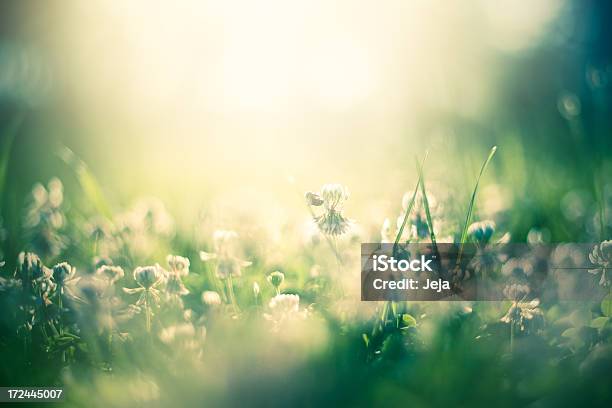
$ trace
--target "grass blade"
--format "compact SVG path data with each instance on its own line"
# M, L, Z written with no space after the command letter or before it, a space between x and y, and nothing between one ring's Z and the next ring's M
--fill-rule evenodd
M421 182L421 174L420 174L416 185L410 202L407 209L403 220L394 242L393 253L395 253L400 240L415 202L416 196L418 192L419 186ZM428 156L428 152L426 152L422 162L421 167L423 166Z
M10 159L10 154L12 150L12 146L21 124L23 121L23 115L19 115L18 117L13 120L6 131L3 142L1 146L0 153L0 195L4 196L5 191L4 190L8 169L8 163ZM0 207L2 203L0 200Z
M472 219L477 193L480 181L489 164L496 152L498 146L493 146L490 151L488 156L482 166L473 191L469 205L465 223L461 235L460 242L460 246L457 263L460 263L464 247L467 237L468 229Z
M69 166L72 168L87 198L94 206L99 213L110 219L112 214L108 203L97 180L85 163L68 148L64 146L61 146L58 152L58 156Z
M419 176L424 209L425 209L426 216L428 227L430 234L430 238L432 242L433 250L438 260L440 259L438 255L439 255L437 245L431 214L425 186L425 182L422 165L419 164L417 159L417 169Z

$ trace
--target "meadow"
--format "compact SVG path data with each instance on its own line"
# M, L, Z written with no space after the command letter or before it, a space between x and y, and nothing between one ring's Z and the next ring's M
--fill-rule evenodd
M169 2L91 0L87 2L3 2L0 6L0 386L63 387L64 401L40 406L84 407L403 406L517 407L612 406L612 296L612 61L610 7L606 2L563 1L450 3L445 1L286 2L277 0ZM421 245L452 252L460 279L490 279L499 291L491 300L361 300L361 244L390 246L398 265L410 265L405 245ZM504 248L529 249L531 256L508 255Z

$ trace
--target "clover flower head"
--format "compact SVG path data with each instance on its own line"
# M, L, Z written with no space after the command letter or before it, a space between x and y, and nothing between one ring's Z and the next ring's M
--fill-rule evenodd
M178 297L183 296L189 294L189 290L185 287L182 281L179 273L171 273L167 275L166 289L166 293L172 297Z
M235 231L227 230L216 230L213 234L213 245L217 253L223 252L229 249L233 243L238 237L238 235Z
M494 232L496 227L494 222L489 220L485 221L476 222L470 225L468 229L468 235L476 242L482 245L486 245L490 240Z
M134 270L133 275L134 279L142 288L147 289L152 288L159 284L163 277L163 271L161 267L157 264L153 266L138 267Z
M609 271L612 266L612 240L606 240L594 246L589 256L589 260L597 267L592 269L588 269L588 272L594 275L602 274L599 281L599 285L606 287L610 287L610 282Z
M208 306L217 306L221 304L222 303L220 295L215 291L204 291L201 296L202 300L203 303Z
M268 305L273 313L279 313L283 315L288 315L299 312L299 303L300 299L298 294L279 294L274 297L270 300Z
M348 231L351 225L350 220L345 217L340 211L334 209L330 209L321 215L317 217L315 217L315 221L320 231L327 235L334 236L342 235Z
M509 299L516 301L524 299L530 292L530 289L528 285L524 284L517 283L513 283L508 285L504 287L503 292L504 296Z
M529 329L537 329L543 324L543 314L539 307L539 299L534 299L534 300L522 302L523 301L517 301L513 302L507 313L500 320L501 322L518 326L521 331L529 331Z
M95 273L98 277L107 281L111 285L124 277L124 271L121 267L117 266L107 265L102 265L96 269Z
M518 258L511 258L502 266L501 271L502 275L508 277L523 278L531 276L533 272L533 268L532 264L528 259Z
M344 186L340 184L325 184L321 189L320 193L320 197L323 201L323 203L328 210L333 210L337 208L341 208L342 204L349 198L349 193L348 189Z
M66 282L73 280L76 273L76 268L75 268L66 262L62 262L55 265L52 270L54 279L58 284L62 285Z
M267 278L268 282L274 287L278 289L281 285L283 283L284 279L285 278L283 273L279 271L273 271Z
M190 262L188 258L176 255L167 255L167 262L172 271L180 273L182 275L188 275L189 273Z

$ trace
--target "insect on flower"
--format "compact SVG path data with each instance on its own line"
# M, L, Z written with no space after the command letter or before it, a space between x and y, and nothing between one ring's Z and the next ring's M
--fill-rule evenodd
M348 189L340 184L325 184L318 195L310 192L306 193L306 200L309 206L323 206L323 213L317 216L313 214L314 220L320 231L327 235L334 236L341 235L347 232L351 224L350 220L344 217L343 212L343 204L348 199L349 195Z

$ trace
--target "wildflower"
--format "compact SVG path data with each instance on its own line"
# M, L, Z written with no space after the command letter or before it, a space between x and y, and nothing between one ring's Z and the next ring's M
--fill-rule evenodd
M192 323L187 322L170 326L165 328L160 332L159 337L162 342L168 345L179 348L194 351L201 347L206 337L206 327L195 328Z
M211 253L200 251L200 257L202 261L207 262L213 260L217 260L215 272L217 277L222 280L234 277L240 277L242 268L250 266L251 262L242 260L236 257L236 248L235 246L238 235L235 231L217 230L213 235L213 245L215 252Z
M500 319L500 321L517 327L522 331L528 331L539 328L543 322L543 315L539 307L539 299L535 299L527 302L519 301L514 301L505 316Z
M488 244L492 236L495 231L495 223L492 221L479 221L481 222L476 222L470 225L468 229L468 234L477 244L484 245Z
M31 201L28 207L25 218L24 225L28 239L38 253L52 257L57 256L65 246L65 238L59 233L64 224L64 216L61 206L63 202L63 185L59 179L53 177L46 187L39 183L33 187L31 195Z
M343 205L349 196L348 190L343 186L339 184L327 184L322 187L320 194L308 193L306 195L308 204L318 206L323 205L324 209L323 214L313 217L320 231L327 235L335 236L344 234L349 228L351 223L342 213Z
M592 269L588 269L588 272L594 275L602 274L598 284L604 287L610 287L610 280L609 275L606 275L612 266L612 240L607 240L593 247L592 251L589 255L589 260L597 267Z
M112 285L124 277L124 271L121 267L117 266L103 265L96 269L95 275L108 282L109 285Z
M76 268L75 268L66 262L61 263L57 264L53 267L53 277L55 281L59 284L64 284L68 282L78 280L75 276L76 272Z
M221 304L221 298L219 294L217 292L213 291L204 291L201 296L202 300L203 303L208 306L217 306Z
M133 272L134 279L140 287L138 288L123 288L124 291L129 294L135 294L140 293L140 296L134 306L144 306L145 310L146 328L149 333L151 329L152 303L159 303L159 292L155 287L160 284L163 279L164 274L162 268L157 264L153 266L137 267Z
M180 274L176 273L169 273L166 284L166 292L170 298L174 298L176 300L180 300L180 296L186 295L190 293L186 288L183 283L181 279Z
M280 294L280 287L284 280L284 275L283 273L279 271L275 271L268 275L267 279L270 284L276 289L277 294Z
M176 255L167 255L167 262L172 271L179 273L181 275L188 275L189 273L190 262L188 258Z
M162 270L157 264L154 266L137 267L134 271L133 275L136 282L145 290L153 288L161 281L163 274Z
M509 299L516 301L524 299L530 292L529 286L525 284L514 283L504 287L503 292L504 296Z
M502 266L501 271L502 275L511 278L516 278L520 279L525 278L531 276L533 272L533 268L532 264L528 259L516 258L511 258Z
M66 262L61 263L57 264L52 268L53 274L53 278L55 282L56 282L60 289L60 297L65 290L69 296L73 297L77 297L74 292L74 287L79 281L81 277L76 277L76 268L75 268Z
M270 313L264 314L264 318L275 323L277 330L279 325L286 321L302 316L299 309L299 303L300 299L298 294L278 294L269 301L268 306Z

